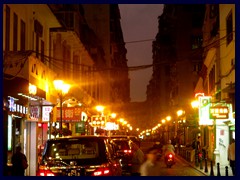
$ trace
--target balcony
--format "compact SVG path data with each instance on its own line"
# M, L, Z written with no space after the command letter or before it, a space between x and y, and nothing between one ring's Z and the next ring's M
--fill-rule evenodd
M81 18L79 13L78 12L70 11L57 11L59 12L54 12L54 14L55 14L57 18L63 26L67 31L74 31L78 36L79 38L80 36L80 26Z

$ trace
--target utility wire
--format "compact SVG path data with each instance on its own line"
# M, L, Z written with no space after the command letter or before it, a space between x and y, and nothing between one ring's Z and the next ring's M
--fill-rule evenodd
M96 69L96 67L94 67L94 70L92 66L91 66L79 63L71 62L66 61L68 60L59 59L51 57L44 55L44 59L51 65L55 67L60 70L65 70L69 72L83 72L83 70L81 69L73 69L73 65L72 67L71 65L69 69L63 69L63 67L61 67L61 64L57 64L56 61L61 63L66 62L69 64L83 67L91 67L92 70L86 70L85 72L89 73L91 72L110 71L117 71L115 70L122 71L136 71L144 69L163 64L168 63L170 62L168 61L163 61L156 63L144 65L137 66L123 67L116 67L106 68ZM4 72L5 72L7 68L13 63L21 61L25 58L24 65L27 59L27 56L34 52L35 51L19 51L17 52L11 52L14 56L14 54L17 55L21 54L24 56L20 59L12 60L10 60L10 62L6 62L7 57L9 52L4 54ZM190 57L196 54L199 54L203 49L208 50L216 43L219 41L220 41L219 47L226 44L226 42L221 42L221 41L227 37L227 35L223 37L218 39L211 43L206 45L206 46L199 48L198 48L191 52L192 54L189 55ZM14 77L18 75L16 74L19 74L22 68L20 68L20 69L14 76ZM183 59L187 60L189 58L183 57L177 59ZM150 39L148 40L141 40L144 41L150 41ZM137 42L135 41L131 41L130 43ZM229 53L225 55L228 56L228 55L230 52ZM206 48L210 47L209 48L209 49ZM233 33L235 32L234 30Z

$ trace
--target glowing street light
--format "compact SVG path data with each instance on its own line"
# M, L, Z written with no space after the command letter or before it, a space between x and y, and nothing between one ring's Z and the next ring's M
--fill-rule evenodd
M183 110L178 110L177 113L178 116L182 116L184 112Z
M99 105L95 107L97 108L96 109L97 111L102 113L102 115L105 108L104 106Z
M115 114L117 113L111 113L111 118L115 119L117 115Z
M166 119L168 121L172 120L171 119L171 116L167 116Z
M192 108L194 108L194 109L199 107L199 101L197 100L193 101L191 103Z

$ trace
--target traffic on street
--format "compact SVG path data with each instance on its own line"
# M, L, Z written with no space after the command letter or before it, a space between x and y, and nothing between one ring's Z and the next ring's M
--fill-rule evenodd
M124 136L116 138L115 137L99 136L85 136L71 137L69 136L50 140L47 142L42 155L42 160L39 165L39 169L37 171L37 176L136 176L137 171L139 176L143 175L140 169L147 160L148 162L148 151L150 148L160 150L154 147L154 142L138 142L138 145L133 142L130 138ZM163 176L206 176L205 174L190 166L188 162L175 154L174 157L174 163L169 167L164 160L164 149L155 162L158 164L156 171L157 170L158 175ZM142 162L140 162L137 170L134 168L135 158L139 158L138 150L143 152ZM134 140L138 140L137 136ZM147 174L151 176L155 174ZM137 146L140 145L140 148Z

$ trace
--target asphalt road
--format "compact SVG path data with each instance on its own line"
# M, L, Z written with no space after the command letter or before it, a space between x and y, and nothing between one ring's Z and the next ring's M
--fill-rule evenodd
M161 169L158 170L161 172L162 176L206 176L205 174L198 170L192 167L188 162L183 159L178 157L178 155L177 154L175 158L176 162L171 168L167 168L163 160L163 156L160 161L161 165ZM153 144L152 142L142 142L140 147L143 151L145 153L147 149L154 145Z

